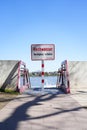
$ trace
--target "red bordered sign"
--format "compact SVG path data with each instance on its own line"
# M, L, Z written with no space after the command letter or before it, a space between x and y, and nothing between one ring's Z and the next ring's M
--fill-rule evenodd
M31 60L54 60L55 58L55 45L53 44L32 44L31 47Z

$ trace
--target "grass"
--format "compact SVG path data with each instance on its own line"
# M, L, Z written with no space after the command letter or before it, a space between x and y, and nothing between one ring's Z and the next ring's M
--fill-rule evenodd
M4 89L6 90L0 89L0 92L12 94L17 95L19 94L19 92L11 90L12 89Z

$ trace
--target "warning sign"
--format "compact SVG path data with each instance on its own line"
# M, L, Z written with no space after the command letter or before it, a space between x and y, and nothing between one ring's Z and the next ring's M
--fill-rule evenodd
M34 60L54 60L55 58L55 45L53 44L32 44L31 47L31 59Z

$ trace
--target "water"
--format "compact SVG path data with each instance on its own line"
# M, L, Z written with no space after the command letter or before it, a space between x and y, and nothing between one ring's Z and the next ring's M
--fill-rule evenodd
M42 77L30 77L30 79L31 89L27 89L25 92L26 94L37 95L51 94L61 94L61 91L60 90L56 88L57 78L57 76L48 76L43 78L45 79L44 89L42 89L42 87L41 83ZM22 79L21 82L22 84Z
M55 86L56 88L57 77L55 76L46 76L48 77L44 77L45 81L45 88L46 86L50 87L54 87ZM40 88L41 86L41 77L30 77L31 87L32 88Z
M31 89L26 90L26 92L25 93L33 95L38 95L51 94L61 94L62 92L58 89L56 87L57 80L57 76L46 76L48 77L44 77L45 81L44 89L42 89L41 82L42 77L30 77Z

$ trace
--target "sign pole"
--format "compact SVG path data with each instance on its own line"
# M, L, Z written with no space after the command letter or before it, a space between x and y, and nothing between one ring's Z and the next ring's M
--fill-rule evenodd
M42 70L41 77L42 75L41 83L42 91L44 91L44 60L54 60L55 58L55 45L53 44L32 44L31 47L31 60L35 60L35 61L39 60L43 62L41 64Z
M44 89L44 60L42 60L42 66L41 64L42 70L42 78L41 82L42 86L42 92Z

